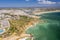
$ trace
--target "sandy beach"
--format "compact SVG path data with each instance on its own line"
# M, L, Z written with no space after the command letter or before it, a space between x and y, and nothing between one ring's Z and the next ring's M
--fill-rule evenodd
M60 12L60 10L55 10L57 11L50 11L40 12L36 13L35 11L34 15L39 15L47 13L56 12Z

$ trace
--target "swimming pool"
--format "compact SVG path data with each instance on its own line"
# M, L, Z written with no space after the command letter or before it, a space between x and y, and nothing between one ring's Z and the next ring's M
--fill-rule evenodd
M0 34L2 34L6 31L4 29L0 29Z

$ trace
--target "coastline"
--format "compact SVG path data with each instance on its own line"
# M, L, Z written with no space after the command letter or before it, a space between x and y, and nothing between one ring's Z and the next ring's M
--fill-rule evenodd
M60 10L55 10L57 11L47 11L43 12L33 13L35 15L39 15L47 13L58 12L60 12Z
M24 31L26 31L30 28L35 26L35 25L39 23L39 21L33 21L32 23L34 24L26 25L27 29Z

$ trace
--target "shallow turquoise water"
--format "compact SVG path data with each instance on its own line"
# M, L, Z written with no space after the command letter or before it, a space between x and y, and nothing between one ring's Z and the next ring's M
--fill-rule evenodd
M27 33L29 33L33 34L34 38L34 40L60 40L60 12L55 12L57 13L48 13L50 14L47 13L42 15L38 15L42 17L39 19L41 19L45 21L46 21L48 22L40 23L39 23L33 27L29 29L28 29Z
M0 33L1 35L4 31L5 30L0 29Z

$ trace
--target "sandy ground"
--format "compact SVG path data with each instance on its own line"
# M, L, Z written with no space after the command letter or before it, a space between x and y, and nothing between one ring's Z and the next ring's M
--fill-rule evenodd
M13 34L14 35L9 36L11 37L4 38L1 40L20 40L25 39L31 36L29 35L31 34L21 34L21 36L17 36Z

